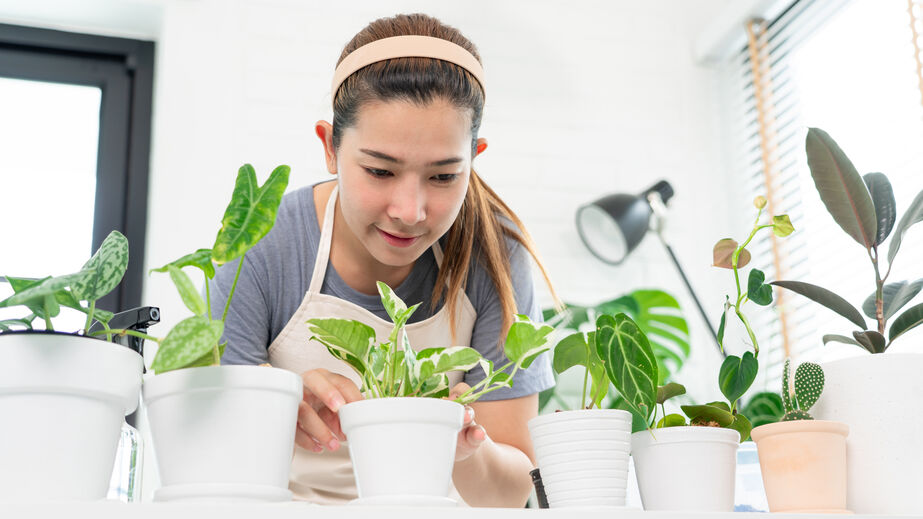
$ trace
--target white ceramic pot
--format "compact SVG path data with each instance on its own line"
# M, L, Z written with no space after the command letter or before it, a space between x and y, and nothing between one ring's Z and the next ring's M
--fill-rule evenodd
M303 385L300 376L286 370L256 366L211 366L176 370L146 378L143 388L143 399L150 424L154 451L163 487L155 491L156 501L282 501L291 499L288 479L293 450L298 405L303 395Z
M106 498L124 417L136 409L141 386L143 361L140 355L127 347L91 338L59 333L26 332L0 334L0 475L0 501L94 500Z
M923 416L920 412L920 397L923 393L923 354L884 353L867 355L824 363L825 387L811 414L817 419L839 421L848 425L847 452L847 508L858 514L896 514L923 515L923 500L919 499L923 485L923 449L919 440L923 431Z
M622 410L595 409L559 412L538 416L529 421L528 425L549 506L555 508L574 506L624 506L626 493L631 433L631 414Z
M734 507L736 456L740 436L737 431L723 428L683 426L641 431L633 434L632 454L642 502L645 510L685 511L696 512L732 512Z
M341 427L346 436L360 500L366 500L371 503L380 498L414 501L422 498L447 499L450 489L458 434L463 425L464 407L452 401L430 398L400 397L363 400L346 404L339 411Z

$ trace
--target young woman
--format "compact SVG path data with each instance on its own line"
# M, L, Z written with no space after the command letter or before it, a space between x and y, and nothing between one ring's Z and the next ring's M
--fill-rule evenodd
M502 342L516 312L540 319L530 268L536 252L520 220L472 170L473 159L487 148L487 140L477 137L486 94L477 48L456 30L431 17L417 13L376 20L361 31L345 46L333 78L333 122L319 121L314 128L324 147L327 170L337 178L285 195L274 229L247 256L227 321L224 364L270 364L302 374L305 398L300 407L290 486L296 497L322 503L340 503L356 497L355 485L337 416L340 405L363 398L350 369L310 338L306 319L332 317L361 320L376 329L378 337L386 336L391 326L377 294L376 281L387 282L408 305L423 301L406 329L413 347L469 345L498 364L503 360ZM532 448L526 424L537 412L537 393L553 385L549 359L545 355L516 375L512 389L494 391L470 406L459 438L453 480L459 496L469 505L522 507L531 491ZM214 307L222 309L237 266L231 263L220 269L215 280ZM483 370L477 368L456 377L455 393L483 379Z

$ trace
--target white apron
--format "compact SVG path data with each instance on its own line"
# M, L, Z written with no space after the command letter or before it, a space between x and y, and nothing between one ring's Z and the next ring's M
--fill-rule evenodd
M310 318L334 318L358 320L372 327L379 341L386 338L392 328L392 323L353 303L320 292L328 265L337 193L335 186L327 203L311 284L298 309L268 349L270 364L275 367L290 370L300 375L310 369L323 368L349 378L359 386L361 379L348 364L332 356L320 342L309 340L312 335L306 322ZM337 451L316 453L296 445L290 473L289 487L296 499L322 504L341 504L358 497L347 445L345 441ZM476 313L466 294L462 290L456 303L456 337L453 343L449 322L448 305L444 305L436 314L425 320L407 325L405 329L411 344L417 350L429 347L446 347L454 345L470 345ZM442 252L437 243L432 247L438 267L442 265ZM463 374L459 372L449 373L450 387L462 380ZM462 502L454 487L450 490L452 497Z

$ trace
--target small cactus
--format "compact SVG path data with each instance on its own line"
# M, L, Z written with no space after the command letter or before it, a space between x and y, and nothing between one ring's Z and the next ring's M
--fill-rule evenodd
M807 362L799 365L795 372L793 389L790 380L790 359L786 359L783 371L783 379L782 398L785 412L781 421L806 420L812 420L813 418L808 411L817 401L823 389L824 383L824 373L819 365Z

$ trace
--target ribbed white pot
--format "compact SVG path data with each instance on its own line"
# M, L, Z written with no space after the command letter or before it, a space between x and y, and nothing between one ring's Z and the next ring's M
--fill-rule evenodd
M150 424L153 445L162 484L153 497L158 501L282 501L291 499L288 478L293 451L298 405L303 395L302 379L293 372L275 368L255 366L212 366L176 370L149 377L144 381L143 400Z
M136 409L142 380L143 360L139 354L126 347L96 339L61 333L19 332L0 334L0 501L96 500L106 498L124 417Z
M463 426L464 406L451 401L429 398L399 397L362 400L346 404L339 411L341 428L346 436L360 500L370 500L381 497L420 498L434 498L447 499L450 489L458 433Z
M631 446L631 415L627 411L611 409L591 409L559 412L538 416L529 421L528 426L545 492L550 508L557 508L573 506L625 506L629 458Z
M736 458L740 435L736 430L712 427L684 426L642 431L632 434L632 454L643 506L646 511L656 510L702 512L730 512L734 509Z
M923 394L923 354L883 353L838 360L822 364L825 375L824 391L810 413L818 419L844 422L850 427L847 442L847 508L858 514L923 514L923 500L919 497L923 484L923 448L919 439L923 433L923 415L920 411L920 399Z

